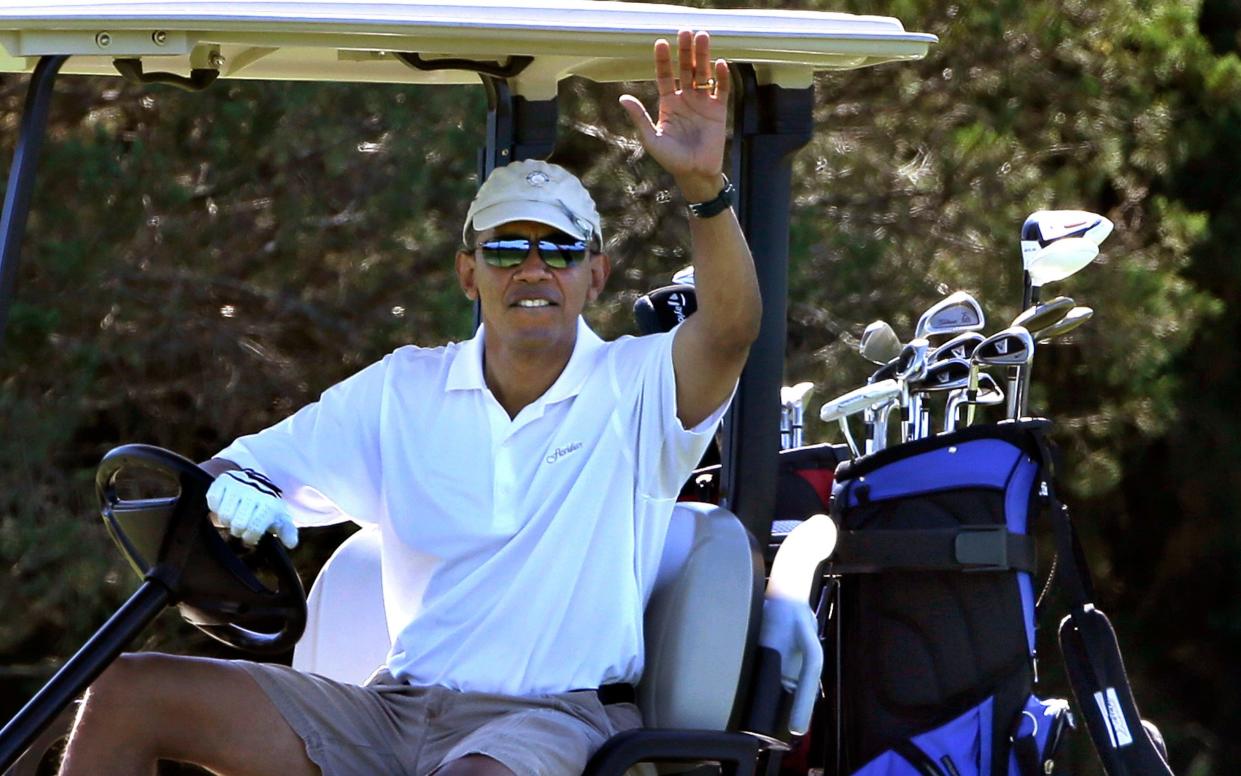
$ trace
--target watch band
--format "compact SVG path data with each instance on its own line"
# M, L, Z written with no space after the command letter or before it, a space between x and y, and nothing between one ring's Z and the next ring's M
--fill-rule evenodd
M709 218L719 214L731 207L736 189L727 176L723 174L724 186L712 200L696 203L691 203L687 206L691 215L698 218Z

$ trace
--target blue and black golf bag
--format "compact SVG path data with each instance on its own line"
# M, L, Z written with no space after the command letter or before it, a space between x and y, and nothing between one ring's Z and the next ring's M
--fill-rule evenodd
M1171 774L1142 728L1110 627L1090 605L1089 579L1066 512L1055 498L1046 420L1027 420L980 426L900 445L839 466L831 508L842 533L829 571L840 578L834 621L839 662L836 713L836 773L865 775L1025 776L1056 773L1055 758L1073 721L1067 701L1035 696L1036 549L1031 529L1037 515L1049 508L1056 523L1058 554L1073 556L1057 564L1074 605L1062 628L1065 656L1079 706L1109 774ZM1099 748L1109 731L1113 744ZM1125 746L1115 746L1121 728Z

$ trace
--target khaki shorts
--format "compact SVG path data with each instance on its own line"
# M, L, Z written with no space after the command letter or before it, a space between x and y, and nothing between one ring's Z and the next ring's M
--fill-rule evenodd
M425 776L443 764L470 754L482 754L501 762L519 776L578 776L596 750L615 733L642 725L639 711L632 703L602 705L594 691L579 691L525 698L407 685L381 669L362 687L299 672L285 666L235 661L256 680L306 746L307 754L326 776L375 776L386 774Z

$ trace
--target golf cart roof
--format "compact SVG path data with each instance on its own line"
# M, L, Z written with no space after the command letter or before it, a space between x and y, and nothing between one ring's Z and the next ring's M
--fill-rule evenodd
M700 9L666 5L578 0L509 0L502 4L472 0L405 0L367 3L336 0L189 0L178 2L86 0L6 3L0 9L0 71L29 72L41 55L71 55L62 73L117 75L114 59L143 58L146 69L185 74L193 67L219 69L223 78L410 83L478 83L476 74L457 69L417 69L392 52L416 53L421 61L447 57L505 64L510 57L533 57L511 82L517 92L540 100L554 95L559 80L576 75L601 82L651 79L650 47L653 37L674 34L679 29L704 29L713 33L713 52L736 63L753 63L762 81L791 87L808 86L815 72L850 69L924 56L935 35L907 32L897 19L839 13L737 9Z

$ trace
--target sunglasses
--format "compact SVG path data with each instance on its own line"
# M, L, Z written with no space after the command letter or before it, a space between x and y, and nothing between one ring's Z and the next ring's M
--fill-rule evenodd
M589 247L585 241L563 234L554 234L535 240L522 236L501 236L479 243L477 248L483 260L490 266L506 269L516 267L524 262L533 245L544 264L553 269L563 269L575 266L585 260L589 254Z

